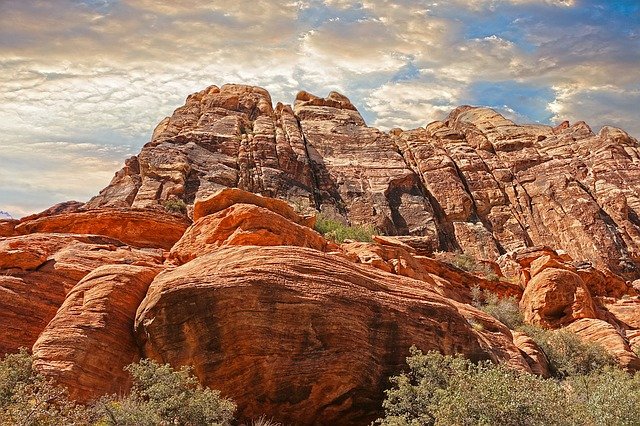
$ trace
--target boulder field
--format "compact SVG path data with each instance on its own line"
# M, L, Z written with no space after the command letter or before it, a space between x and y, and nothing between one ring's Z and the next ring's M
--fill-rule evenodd
M130 158L105 189L87 203L68 202L19 220L0 220L0 353L12 353L25 346L33 351L35 368L68 388L72 398L85 403L106 394L126 392L130 384L122 367L143 357L178 366L191 365L200 381L236 401L241 421L265 415L286 424L366 424L380 415L388 377L402 371L410 346L499 363L526 372L548 376L548 360L532 340L471 305L476 288L516 300L527 324L574 331L583 340L601 343L626 370L639 370L640 360L634 351L640 344L640 145L622 130L605 127L595 134L585 123L519 126L487 108L459 107L444 120L419 129L382 131L367 126L352 102L334 91L324 99L301 91L292 106L272 103L268 91L252 86L224 85L193 94L172 116L162 121L138 156ZM373 225L378 232L370 242L332 242L313 228L318 215L350 225ZM462 251L480 267L462 269L450 260Z

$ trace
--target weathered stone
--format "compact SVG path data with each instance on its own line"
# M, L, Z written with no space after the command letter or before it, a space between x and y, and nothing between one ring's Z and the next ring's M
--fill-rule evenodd
M133 329L136 310L146 294L148 286L161 268L129 265L105 265L97 268L83 278L67 295L63 304L38 338L33 347L34 368L67 388L72 399L81 402L89 402L103 395L127 392L130 385L130 377L123 367L139 360L139 351L133 335Z
M92 210L41 217L33 220L28 220L15 227L18 234L46 233L96 234L115 238L129 245L140 247L152 247L168 249L180 238L190 223L186 218L170 214L163 211L153 210L106 209Z
M79 280L96 268L104 264L157 265L163 261L162 251L133 249L116 240L104 236L88 235L32 234L0 240L0 355L9 352L15 352L21 347L31 348L38 336L53 317L68 293Z
M562 269L548 268L539 273L528 282L520 302L520 307L524 314L524 318L526 322L548 328L556 328L581 318L597 318L595 306L589 292L581 278L574 272Z
M240 419L266 415L282 422L301 424L327 423L362 424L378 417L388 376L401 370L410 346L415 345L424 350L439 350L445 353L462 353L473 359L490 358L529 372L529 367L513 343L508 329L491 317L471 307L443 298L423 282L386 273L308 248L292 247L225 247L156 277L138 311L135 330L145 356L174 365L192 365L203 384L219 389L238 403Z

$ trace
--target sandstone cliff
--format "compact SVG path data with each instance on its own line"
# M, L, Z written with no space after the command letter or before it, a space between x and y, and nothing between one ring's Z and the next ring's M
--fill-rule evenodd
M158 125L151 140L137 157L131 157L106 188L84 208L125 207L144 208L175 197L191 204L224 187L235 187L262 195L284 199L304 210L317 210L354 224L373 223L385 235L412 235L421 238L430 250L461 250L492 261L501 255L524 247L545 245L566 251L576 260L588 261L599 267L606 267L628 279L640 279L640 145L623 130L605 127L596 134L583 122L552 127L539 125L517 125L488 108L458 107L445 121L406 131L395 129L387 133L367 126L348 98L333 92L323 99L301 91L292 106L277 104L274 109L269 94L261 88L228 84L220 88L213 86L188 97L186 104Z

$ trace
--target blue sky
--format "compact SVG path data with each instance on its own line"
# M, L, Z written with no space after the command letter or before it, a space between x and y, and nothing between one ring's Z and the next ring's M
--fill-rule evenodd
M124 0L1 0L0 7L0 207L18 217L68 199L86 200L106 185L127 156L134 155L149 138L154 125L183 103L186 96L211 84L233 82L259 85L268 89L275 101L291 102L301 89L323 96L333 89L350 96L369 124L386 129L394 127L414 128L444 117L455 105L468 104L494 107L514 121L552 124L567 120L586 120L595 130L606 124L621 127L636 137L640 136L640 7L639 1L553 0L460 0L436 1L374 0L365 1L307 0L280 2L257 0L180 1Z

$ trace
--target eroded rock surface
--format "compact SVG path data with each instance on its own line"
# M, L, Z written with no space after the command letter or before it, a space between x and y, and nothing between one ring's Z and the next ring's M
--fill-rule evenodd
M409 347L414 344L424 350L437 350L447 353L462 353L473 359L494 359L529 372L529 366L513 343L508 329L491 317L469 306L442 297L423 282L387 273L308 248L243 246L222 248L156 277L138 311L136 322L136 334L146 356L175 365L191 364L202 381L238 401L241 417L256 417L264 413L278 421L300 424L329 423L362 424L376 417L389 374L401 370ZM482 325L475 328L470 326L474 322Z
M188 97L186 104L158 125L151 141L117 173L110 185L85 206L91 208L114 206L146 207L176 197L190 204L228 186L283 199L303 210L318 210L349 223L374 223L384 234L420 236L428 250L461 250L483 259L495 260L502 254L527 247L542 245L564 250L577 261L587 261L631 280L640 278L640 148L637 141L620 129L605 127L596 135L584 122L553 127L541 125L518 125L487 108L459 107L443 121L412 130L395 129L387 133L367 126L354 105L343 95L333 92L324 98L300 91L292 107L278 103L274 109L267 91L250 85L212 86Z

